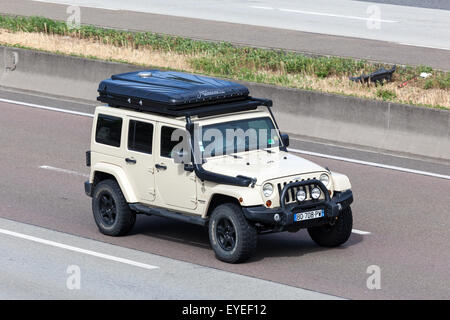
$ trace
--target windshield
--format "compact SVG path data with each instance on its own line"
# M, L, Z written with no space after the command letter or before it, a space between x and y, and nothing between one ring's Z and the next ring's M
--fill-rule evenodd
M270 117L262 117L258 118L244 119L235 121L219 123L205 126L202 127L202 141L199 142L200 148L204 158L222 155L274 147L279 145L279 139L278 134Z

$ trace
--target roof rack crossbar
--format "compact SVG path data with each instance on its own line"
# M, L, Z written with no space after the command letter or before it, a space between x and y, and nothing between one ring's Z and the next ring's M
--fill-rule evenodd
M224 101L219 101L214 103L204 104L187 104L180 107L157 103L153 101L147 101L143 99L139 99L128 97L120 97L107 95L102 93L98 96L97 100L107 104L112 107L123 108L128 108L133 110L177 117L193 116L204 117L234 112L253 110L260 106L272 107L272 101L267 99L261 99L249 97L245 99L239 99Z

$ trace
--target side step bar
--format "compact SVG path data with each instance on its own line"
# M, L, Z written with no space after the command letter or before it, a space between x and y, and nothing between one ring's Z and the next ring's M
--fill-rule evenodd
M199 216L189 216L159 208L152 208L142 204L138 203L129 204L130 209L131 209L137 212L152 215L169 218L180 221L198 225L205 226L208 220L203 218Z

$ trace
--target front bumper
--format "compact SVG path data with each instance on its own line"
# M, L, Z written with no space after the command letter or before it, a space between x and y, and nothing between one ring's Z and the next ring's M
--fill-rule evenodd
M338 217L341 211L349 207L353 200L353 195L351 190L347 190L343 192L338 192L331 198L325 186L319 180L310 180L308 181L296 182L286 185L281 192L280 202L281 206L278 208L269 208L262 206L242 207L244 215L248 220L265 224L285 227L294 225L301 227L308 227L311 225L324 224L328 222L329 218ZM286 195L290 188L302 187L303 186L316 186L320 188L326 199L318 200L310 200L303 203L294 202L296 203L285 204ZM294 222L294 214L296 213L324 209L324 218Z

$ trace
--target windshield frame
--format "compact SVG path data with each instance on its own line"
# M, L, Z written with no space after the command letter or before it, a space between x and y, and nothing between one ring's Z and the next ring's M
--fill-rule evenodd
M282 145L282 143L280 131L276 123L273 118L271 113L258 111L260 112L253 112L246 114L241 114L228 117L222 117L219 119L210 119L213 120L221 120L219 121L207 121L207 123L201 123L199 127L199 131L201 135L201 142L203 142L199 145L203 148L204 141L203 136L205 127L213 127L216 125L220 125L225 123L229 123L241 121L248 121L261 119L267 119L273 127L267 130L274 130L275 134L272 136L277 143L262 148L258 145L254 148L246 150L238 150L234 152L228 152L224 145L222 154L204 156L204 149L201 150L201 156L203 159L218 158L222 157L233 156L244 153L248 153L260 151L268 151L266 152L274 151L274 149L279 149ZM199 144L199 140L197 138L194 144ZM212 140L206 142L209 143L213 143ZM259 136L257 137L258 141L259 141Z

